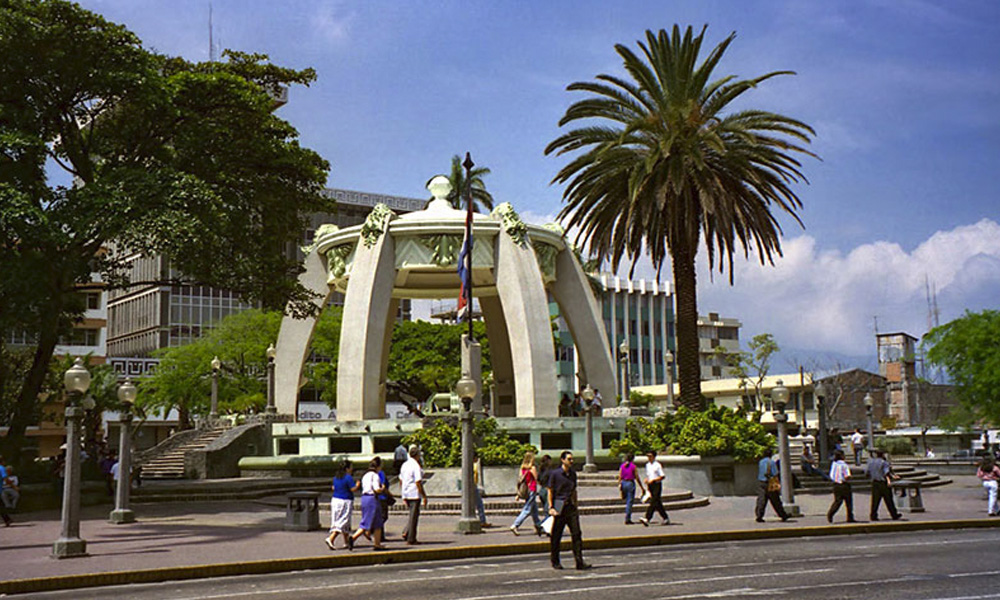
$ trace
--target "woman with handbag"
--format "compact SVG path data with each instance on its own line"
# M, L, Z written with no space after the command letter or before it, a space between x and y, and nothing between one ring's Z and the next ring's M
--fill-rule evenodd
M517 528L531 515L535 529L537 535L541 536L543 532L538 512L537 500L538 490L538 472L534 464L534 453L529 451L525 453L520 469L517 490L517 498L524 501L524 505L520 513L510 527L511 532L515 535L519 535Z
M625 459L620 468L619 473L617 478L622 497L625 502L625 525L631 525L635 523L631 520L637 485L644 495L645 491L640 479L637 477L638 472L637 467L634 462L634 454L630 452L625 455Z
M383 550L382 539L383 522L379 502L377 496L384 491L379 477L380 465L381 460L373 459L369 464L368 470L362 478L361 483L362 496L361 503L361 510L362 514L360 526L351 537L349 542L351 549L356 540L363 535L367 538L373 540L375 550Z

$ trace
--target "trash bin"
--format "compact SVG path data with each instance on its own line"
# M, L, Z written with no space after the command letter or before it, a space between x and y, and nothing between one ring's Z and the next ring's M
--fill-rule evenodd
M320 529L318 504L320 493L308 491L298 491L287 493L286 518L284 530L291 531L312 531Z
M901 511L906 511L912 513L921 512L925 512L922 502L921 491L921 482L917 481L898 480L892 484L894 500L897 508Z

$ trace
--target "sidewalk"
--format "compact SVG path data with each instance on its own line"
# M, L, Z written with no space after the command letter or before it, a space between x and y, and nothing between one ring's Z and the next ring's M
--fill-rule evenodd
M495 526L478 535L455 535L456 516L423 516L420 521L418 547L408 547L398 538L405 518L393 513L387 524L389 549L403 552L375 553L363 537L354 551L329 551L323 542L326 532L283 532L284 512L278 497L260 501L222 502L183 502L134 505L138 523L116 526L106 522L111 506L83 508L80 536L86 540L89 557L59 560L48 557L60 529L59 512L49 511L16 515L13 527L0 529L0 593L43 588L12 585L10 581L76 575L190 567L171 575L169 571L160 572L158 580L380 562L388 560L426 560L478 555L545 552L548 539L535 537L529 522L522 526L520 536L514 536L508 528L514 517L503 515L489 516ZM937 527L1000 526L1000 519L987 519L981 484L974 476L956 476L950 486L923 491L925 513L905 514L906 522L889 522L885 513L879 523L867 524L869 495L855 494L855 514L861 523L849 527L843 508L832 526L827 524L824 514L832 498L807 494L796 498L804 517L782 524L768 508L767 523L756 523L753 517L754 497L713 497L709 506L672 512L670 526L624 526L623 514L585 515L581 520L587 547L617 547L654 544L848 533L868 533ZM50 581L50 588L152 580L121 575L85 584L81 578ZM584 498L615 495L615 488L580 488ZM329 525L329 513L321 510L321 526ZM251 566L261 560L268 568Z

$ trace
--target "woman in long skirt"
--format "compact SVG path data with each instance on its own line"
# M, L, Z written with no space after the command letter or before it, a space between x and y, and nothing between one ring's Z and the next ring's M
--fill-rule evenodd
M342 535L346 548L353 549L353 540L351 536L351 521L353 506L354 493L360 489L360 483L354 481L352 463L348 460L344 460L339 467L332 483L333 495L331 499L331 524L328 537L324 541L331 551L335 549L335 540L338 534Z
M383 522L380 504L377 496L384 491L378 474L380 469L380 461L372 460L369 464L368 470L362 478L361 483L362 496L361 501L361 522L359 528L351 537L351 544L363 535L370 540L374 537L374 550L383 550L382 539Z

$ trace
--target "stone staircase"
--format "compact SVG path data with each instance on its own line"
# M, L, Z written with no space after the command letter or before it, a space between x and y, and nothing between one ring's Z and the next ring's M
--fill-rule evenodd
M943 478L937 474L926 471L914 466L898 465L893 465L893 471L901 477L900 482L919 482L924 489L942 486L950 484L952 480ZM832 484L821 477L812 475L806 476L796 469L795 474L802 486L795 489L795 494L825 494L832 493ZM868 492L871 488L871 481L864 472L863 467L858 467L851 465L852 477L852 492Z
M185 455L191 451L203 448L222 435L226 431L224 427L205 430L191 440L170 449L142 462L141 473L143 479L159 480L166 479L185 479Z

